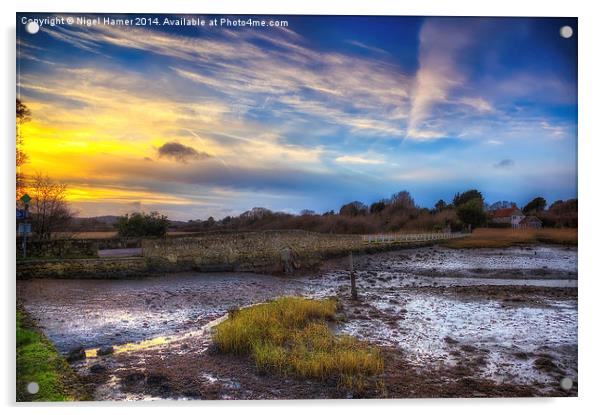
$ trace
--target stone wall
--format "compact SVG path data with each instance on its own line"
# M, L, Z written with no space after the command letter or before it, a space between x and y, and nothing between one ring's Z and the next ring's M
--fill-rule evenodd
M151 268L149 262L143 258L93 258L89 259L66 259L44 260L32 260L18 261L16 267L17 279L40 278L99 278L103 279L112 278L141 277L160 270Z
M433 241L378 244L366 244L359 235L334 235L290 230L286 231L235 232L210 233L192 237L179 237L142 240L143 257L131 258L30 259L17 261L17 278L120 278L137 277L166 272L195 271L236 271L279 274L311 269L321 264L323 260L343 256L352 253L358 254L421 246L433 244Z
M206 234L202 236L142 241L143 255L154 263L167 263L180 268L207 270L218 268L240 271L269 272L291 272L295 269L307 269L319 264L323 259L363 250L365 246L359 235L333 235L291 230L292 231L268 231Z
M97 239L63 239L41 240L34 240L29 238L27 241L27 256L35 258L76 258L97 257L99 249L109 249L132 248L141 247L141 238L119 238ZM17 237L16 244L17 257L22 257L22 239Z

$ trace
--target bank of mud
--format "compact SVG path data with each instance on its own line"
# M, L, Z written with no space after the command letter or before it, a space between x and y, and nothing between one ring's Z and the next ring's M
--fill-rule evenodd
M577 252L575 248L537 246L492 250L453 250L437 247L429 247L355 257L355 269L360 297L358 301L350 301L348 259L327 261L314 275L282 278L252 274L173 274L136 280L34 280L18 282L18 295L59 350L64 353L76 347L89 349L159 338L158 342L106 356L93 357L72 363L75 369L95 392L95 399L249 399L391 397L573 396L577 394ZM204 325L233 308L264 301L282 295L300 295L312 297L337 296L341 305L340 321L336 329L379 346L385 355L385 372L380 379L386 388L368 387L361 393L342 390L335 383L281 377L259 372L248 359L221 355L212 348L209 330L201 330ZM568 392L560 388L560 380L565 377L573 378L574 386Z

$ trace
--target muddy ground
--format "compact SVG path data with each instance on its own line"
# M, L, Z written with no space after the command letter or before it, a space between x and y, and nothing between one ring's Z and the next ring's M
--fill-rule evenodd
M434 247L392 252L353 258L360 299L350 300L348 259L326 262L318 274L288 278L237 273L168 275L134 280L33 280L17 282L18 298L62 354L79 347L87 349L87 358L72 363L97 400L180 399L268 399L378 397L576 396L577 392L577 249L540 246L523 248L456 250ZM338 330L379 346L385 356L385 373L359 393L342 390L333 380L324 382L282 377L260 372L246 358L217 354L210 341L210 323L232 309L283 295L338 296L341 306ZM114 346L114 354L95 357L96 348ZM560 379L571 378L574 384L569 391L560 388Z

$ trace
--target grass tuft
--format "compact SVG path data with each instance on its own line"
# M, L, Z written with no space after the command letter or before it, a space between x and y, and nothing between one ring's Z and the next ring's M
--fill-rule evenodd
M337 306L336 299L316 300L293 297L283 297L270 302L230 312L230 318L214 328L213 339L222 352L250 356L259 370L322 380L335 379L342 388L360 390L365 387L368 377L382 373L384 369L383 360L378 350L365 344L350 336L336 336L330 330L326 321L334 321Z

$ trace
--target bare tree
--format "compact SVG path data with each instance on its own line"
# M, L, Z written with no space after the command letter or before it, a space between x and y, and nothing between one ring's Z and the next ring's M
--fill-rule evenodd
M28 158L23 149L23 137L21 129L24 123L30 121L31 117L31 113L28 107L17 98L16 103L16 198L18 199L23 195L24 183L24 176L21 170L22 166L26 163Z
M32 231L39 239L50 239L53 233L64 230L72 219L73 214L66 200L67 188L65 184L54 181L47 176L38 173L33 179L29 188L31 192L30 214L32 225Z

